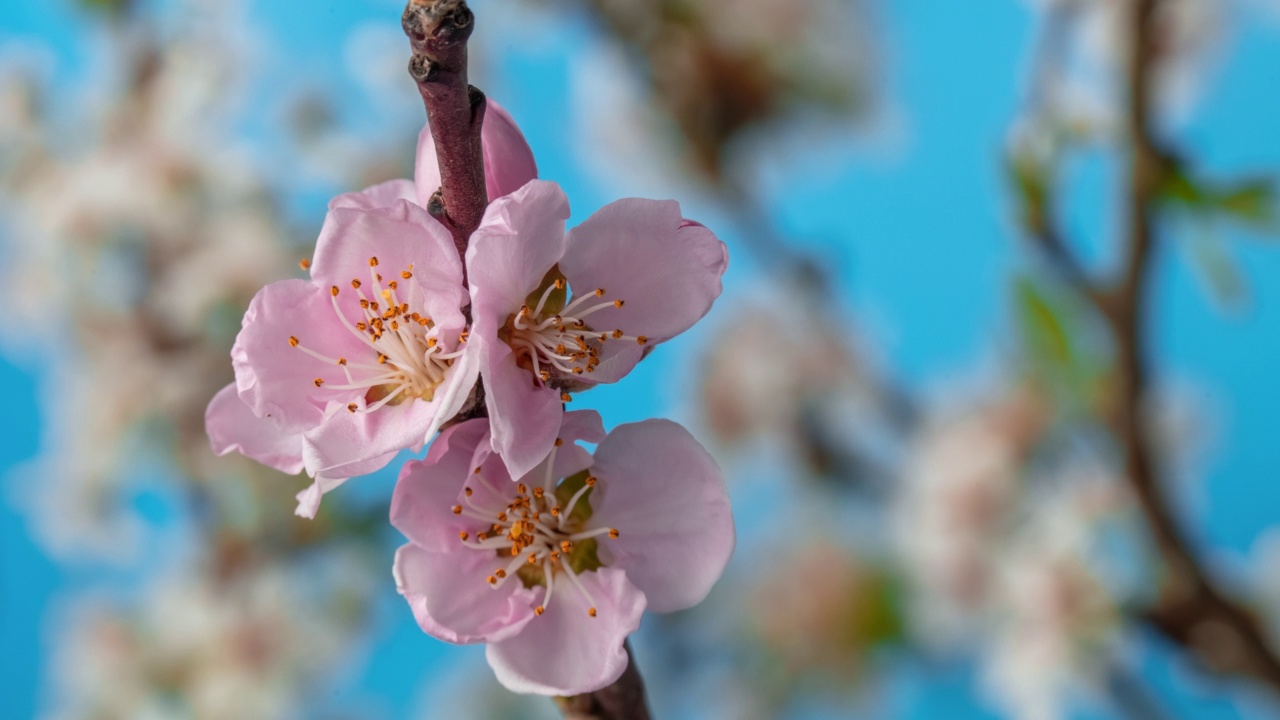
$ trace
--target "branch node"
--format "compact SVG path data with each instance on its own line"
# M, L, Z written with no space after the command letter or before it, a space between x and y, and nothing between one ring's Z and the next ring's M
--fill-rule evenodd
M407 68L418 87L426 110L440 170L441 187L427 208L451 233L460 256L464 258L472 232L478 227L488 203L481 137L485 105L483 93L467 83L467 42L474 29L474 16L464 0L409 0L402 15L402 26L414 51Z

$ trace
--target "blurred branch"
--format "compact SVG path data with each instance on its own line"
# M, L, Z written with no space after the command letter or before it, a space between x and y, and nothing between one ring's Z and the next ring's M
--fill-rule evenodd
M1171 716L1154 696L1153 697L1143 683L1128 670L1117 665L1112 667L1107 676L1107 687L1111 697L1118 707L1126 716L1135 720L1165 720Z
M646 704L644 684L634 661L634 656L628 641L624 647L628 656L628 667L622 676L613 684L595 692L568 697L558 697L554 700L567 720L650 720L650 715Z
M1039 233L1040 245L1063 276L1098 308L1113 339L1116 355L1116 409L1110 420L1123 448L1126 476L1167 568L1165 580L1155 604L1138 615L1171 641L1186 649L1211 671L1252 677L1280 691L1280 659L1265 639L1264 631L1249 611L1218 588L1192 549L1192 544L1175 518L1165 494L1151 439L1142 412L1149 405L1150 365L1146 354L1148 299L1155 239L1155 223L1162 182L1170 166L1168 154L1156 141L1151 118L1152 81L1154 73L1158 0L1137 0L1130 16L1130 53L1126 80L1129 102L1125 121L1131 148L1125 203L1128 210L1124 264L1118 278L1104 287L1089 279L1061 237L1051 230Z
M1053 227L1050 220L1046 220L1034 237L1042 253L1062 279L1087 298L1104 317L1111 317L1113 310L1112 298L1100 289L1096 285L1057 229Z
M402 16L402 25L414 51L408 70L417 84L426 110L439 162L442 187L432 196L428 210L450 230L460 256L464 258L470 235L480 224L488 202L482 152L481 133L486 104L485 95L467 82L467 43L474 28L474 17L464 0L410 0Z
M1128 194L1128 251L1119 284L1111 292L1114 311L1108 317L1118 356L1118 406L1115 421L1126 459L1126 474L1168 566L1169 578L1163 594L1145 618L1166 636L1191 651L1212 670L1251 676L1280 690L1280 661L1264 639L1264 632L1249 613L1218 589L1202 567L1164 497L1150 438L1143 423L1142 410L1147 405L1149 369L1144 346L1146 338L1145 315L1152 265L1155 211L1167 157L1157 145L1150 118L1156 43L1155 30L1159 0L1139 0L1133 12L1127 85L1129 100L1127 123L1132 149Z

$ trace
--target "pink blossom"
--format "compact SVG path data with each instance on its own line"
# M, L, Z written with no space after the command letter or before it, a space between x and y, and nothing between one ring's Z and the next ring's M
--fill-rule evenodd
M655 345L681 333L706 314L721 291L721 277L727 266L727 248L707 227L683 219L678 202L626 199L611 203L566 234L563 228L570 212L565 195L555 183L535 181L490 205L481 226L472 236L467 256L473 312L474 333L492 426L492 442L514 477L522 476L545 458L572 392L623 378Z
M378 469L403 448L420 449L439 424L460 410L472 389L478 369L466 344L461 266L448 231L420 207L398 196L413 189L409 182L395 181L334 200L318 243L310 280L286 280L266 286L251 302L232 353L238 397L259 422L250 422L243 411L229 409L225 390L211 406L206 422L217 451L237 449L282 470L296 469L299 461L317 482L299 496L299 514L313 516L320 495L350 477ZM272 458L261 444L282 452L288 443L281 435L301 435L297 455Z
M450 643L487 643L487 658L501 683L516 692L566 695L592 691L614 682L627 667L624 639L638 627L644 608L666 613L691 607L704 599L726 566L734 544L734 528L723 477L714 460L683 427L669 421L653 420L619 426L605 437L599 416L590 410L565 413L549 455L516 483L490 445L490 421L478 418L449 428L435 441L425 460L408 463L402 471L392 504L392 523L411 540L397 552L394 570L398 586L425 632ZM599 443L594 457L575 443Z
M252 301L231 356L236 370L235 392L225 388L208 406L206 425L215 453L239 452L286 473L305 469L315 483L298 495L298 515L313 518L322 495L352 477L381 469L402 449L420 450L441 424L461 410L470 398L479 370L462 310L469 302L462 283L462 265L449 232L422 207L440 183L433 140L425 127L419 142L417 184L398 179L332 200L308 280L288 280L267 285ZM489 194L499 197L537 175L530 151L510 117L497 104L489 104L483 135Z
M488 99L482 129L483 160L488 198L491 202L515 191L538 176L533 154L522 133L506 110L492 99ZM418 142L415 169L416 199L420 206L427 207L430 197L441 185L439 162L429 124L424 124Z

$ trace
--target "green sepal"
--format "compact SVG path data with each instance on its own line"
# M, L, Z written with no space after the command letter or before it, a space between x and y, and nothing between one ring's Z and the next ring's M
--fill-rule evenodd
M561 508L566 507L568 503L577 492L586 485L586 481L590 474L586 469L574 475L566 478L557 486L555 493L556 502ZM583 527L591 517L593 512L590 502L594 489L588 489L577 502L570 513L565 519L566 526L576 528Z
M567 302L568 289L566 277L559 269L558 264L552 266L538 285L525 299L525 303L529 308L531 312L536 308L546 290L558 281L565 281L562 287L552 290L540 314L542 317L560 314Z

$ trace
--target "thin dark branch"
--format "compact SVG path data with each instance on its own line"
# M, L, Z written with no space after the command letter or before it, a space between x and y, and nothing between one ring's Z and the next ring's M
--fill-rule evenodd
M622 677L610 686L594 692L570 697L560 697L555 699L566 720L650 720L645 695L644 683L634 662L634 657L628 641L625 647L629 661L628 666Z
M1210 670L1250 676L1280 690L1280 661L1265 639L1265 633L1248 611L1226 596L1211 580L1169 507L1142 412L1148 404L1150 368L1146 354L1146 312L1155 243L1155 215L1166 156L1157 144L1151 118L1152 83L1159 0L1138 0L1132 11L1131 44L1127 81L1129 100L1127 128L1132 150L1127 195L1127 250L1121 274L1110 293L1112 313L1107 314L1117 353L1117 411L1113 421L1124 452L1126 475L1166 564L1167 578L1157 605L1144 615L1146 620L1171 640L1190 650Z
M1068 63L1069 42L1071 26L1079 21L1082 8L1082 3L1067 2L1051 5L1043 24L1042 36L1033 63L1027 102L1029 112L1043 122L1045 117L1059 112L1061 102L1052 91L1062 84L1061 74ZM1105 315L1110 313L1110 300L1101 292L1060 229L1053 194L1046 189L1041 200L1043 204L1032 223L1031 236L1044 258L1061 279L1092 302L1095 307Z
M1121 712L1132 720L1168 720L1171 716L1160 702L1130 670L1117 664L1113 666L1107 677L1107 687L1111 697Z
M1130 144L1129 175L1125 185L1126 243L1123 264L1115 281L1104 285L1089 276L1058 231L1048 223L1036 233L1037 243L1056 272L1097 307L1113 340L1116 357L1115 413L1110 419L1124 455L1125 475L1165 565L1164 583L1155 605L1137 613L1138 618L1190 653L1210 671L1252 677L1280 691L1280 660L1266 639L1266 634L1249 611L1218 588L1205 569L1170 507L1143 412L1149 406L1150 364L1146 354L1148 301L1156 239L1156 218L1160 190L1170 156L1157 141L1152 119L1152 99L1160 0L1137 0L1129 10L1129 49L1125 81L1129 102L1124 123Z
M1089 300L1103 317L1110 317L1114 310L1111 298L1098 288L1076 255L1056 228L1052 226L1053 219L1046 218L1045 225L1033 238L1047 261L1064 281Z
M474 16L464 0L410 0L402 16L402 25L414 51L408 68L419 89L427 114L438 156L442 186L434 195L428 208L452 233L458 252L464 259L470 236L481 222L488 202L485 180L481 135L486 103L484 95L467 82L467 44L474 27Z
M474 16L464 0L410 0L402 16L402 25L414 51L408 67L423 100L437 152L442 186L432 196L427 209L450 230L460 256L465 260L469 238L481 222L488 203L482 147L482 127L486 105L485 95L467 82L467 43L474 28ZM618 682L596 692L555 700L567 719L574 720L649 720L643 681L632 660ZM482 385L472 407L459 416L463 418L487 416ZM631 661L629 644L626 649Z

